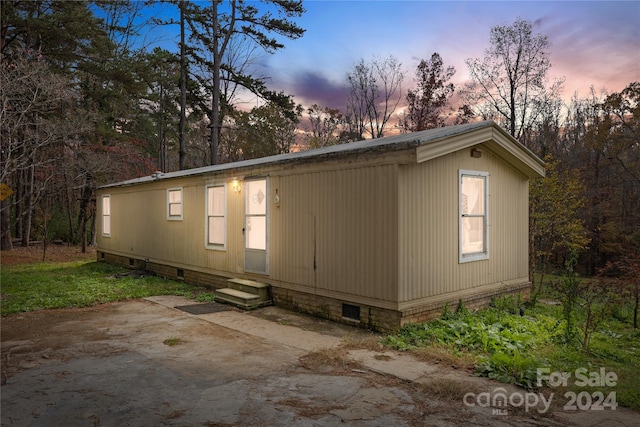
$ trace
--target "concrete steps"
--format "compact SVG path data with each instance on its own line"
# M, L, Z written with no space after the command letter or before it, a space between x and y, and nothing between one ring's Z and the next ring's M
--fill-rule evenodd
M272 304L270 285L246 279L234 278L227 281L228 287L215 290L216 300L222 302L230 304L240 308L248 310Z

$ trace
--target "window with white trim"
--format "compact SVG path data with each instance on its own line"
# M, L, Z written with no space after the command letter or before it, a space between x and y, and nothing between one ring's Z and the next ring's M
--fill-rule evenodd
M207 186L207 203L206 216L207 220L206 235L206 243L207 247L224 249L226 242L226 189L225 185Z
M183 212L183 188L172 188L167 190L167 218L170 220L182 220Z
M111 236L111 218L110 195L102 195L102 235L107 237Z
M488 259L488 180L489 174L486 172L459 170L459 262L464 262Z

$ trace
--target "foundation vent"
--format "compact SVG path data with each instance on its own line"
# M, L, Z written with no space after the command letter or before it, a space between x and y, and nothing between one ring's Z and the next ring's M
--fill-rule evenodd
M345 319L351 320L360 321L360 308L361 307L353 305L344 303L342 305L342 317Z

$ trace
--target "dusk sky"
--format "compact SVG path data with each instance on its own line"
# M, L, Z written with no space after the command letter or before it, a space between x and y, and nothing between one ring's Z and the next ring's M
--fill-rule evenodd
M361 58L368 62L375 57L383 59L393 55L401 62L405 71L404 90L414 87L414 72L421 59L428 59L434 51L440 54L446 66L455 66L456 73L452 81L458 86L468 79L465 59L483 56L488 44L490 29L497 25L510 25L519 17L535 23L534 30L549 37L551 44L550 58L552 65L549 78L566 77L563 97L567 99L577 91L580 96L587 96L592 85L598 92L603 88L610 92L620 91L632 81L640 81L640 1L403 1L381 1L371 0L349 1L312 0L303 2L307 13L295 22L307 31L299 40L284 40L285 49L260 57L261 69L255 74L269 78L268 87L294 95L295 101L306 107L314 103L334 108L344 108L346 95L346 75Z

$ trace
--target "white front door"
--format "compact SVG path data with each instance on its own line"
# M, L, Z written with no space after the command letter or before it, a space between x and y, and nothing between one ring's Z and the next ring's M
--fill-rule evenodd
M267 218L268 210L268 192L267 179L254 179L245 181L245 228L245 271L263 274L268 274L268 222Z

